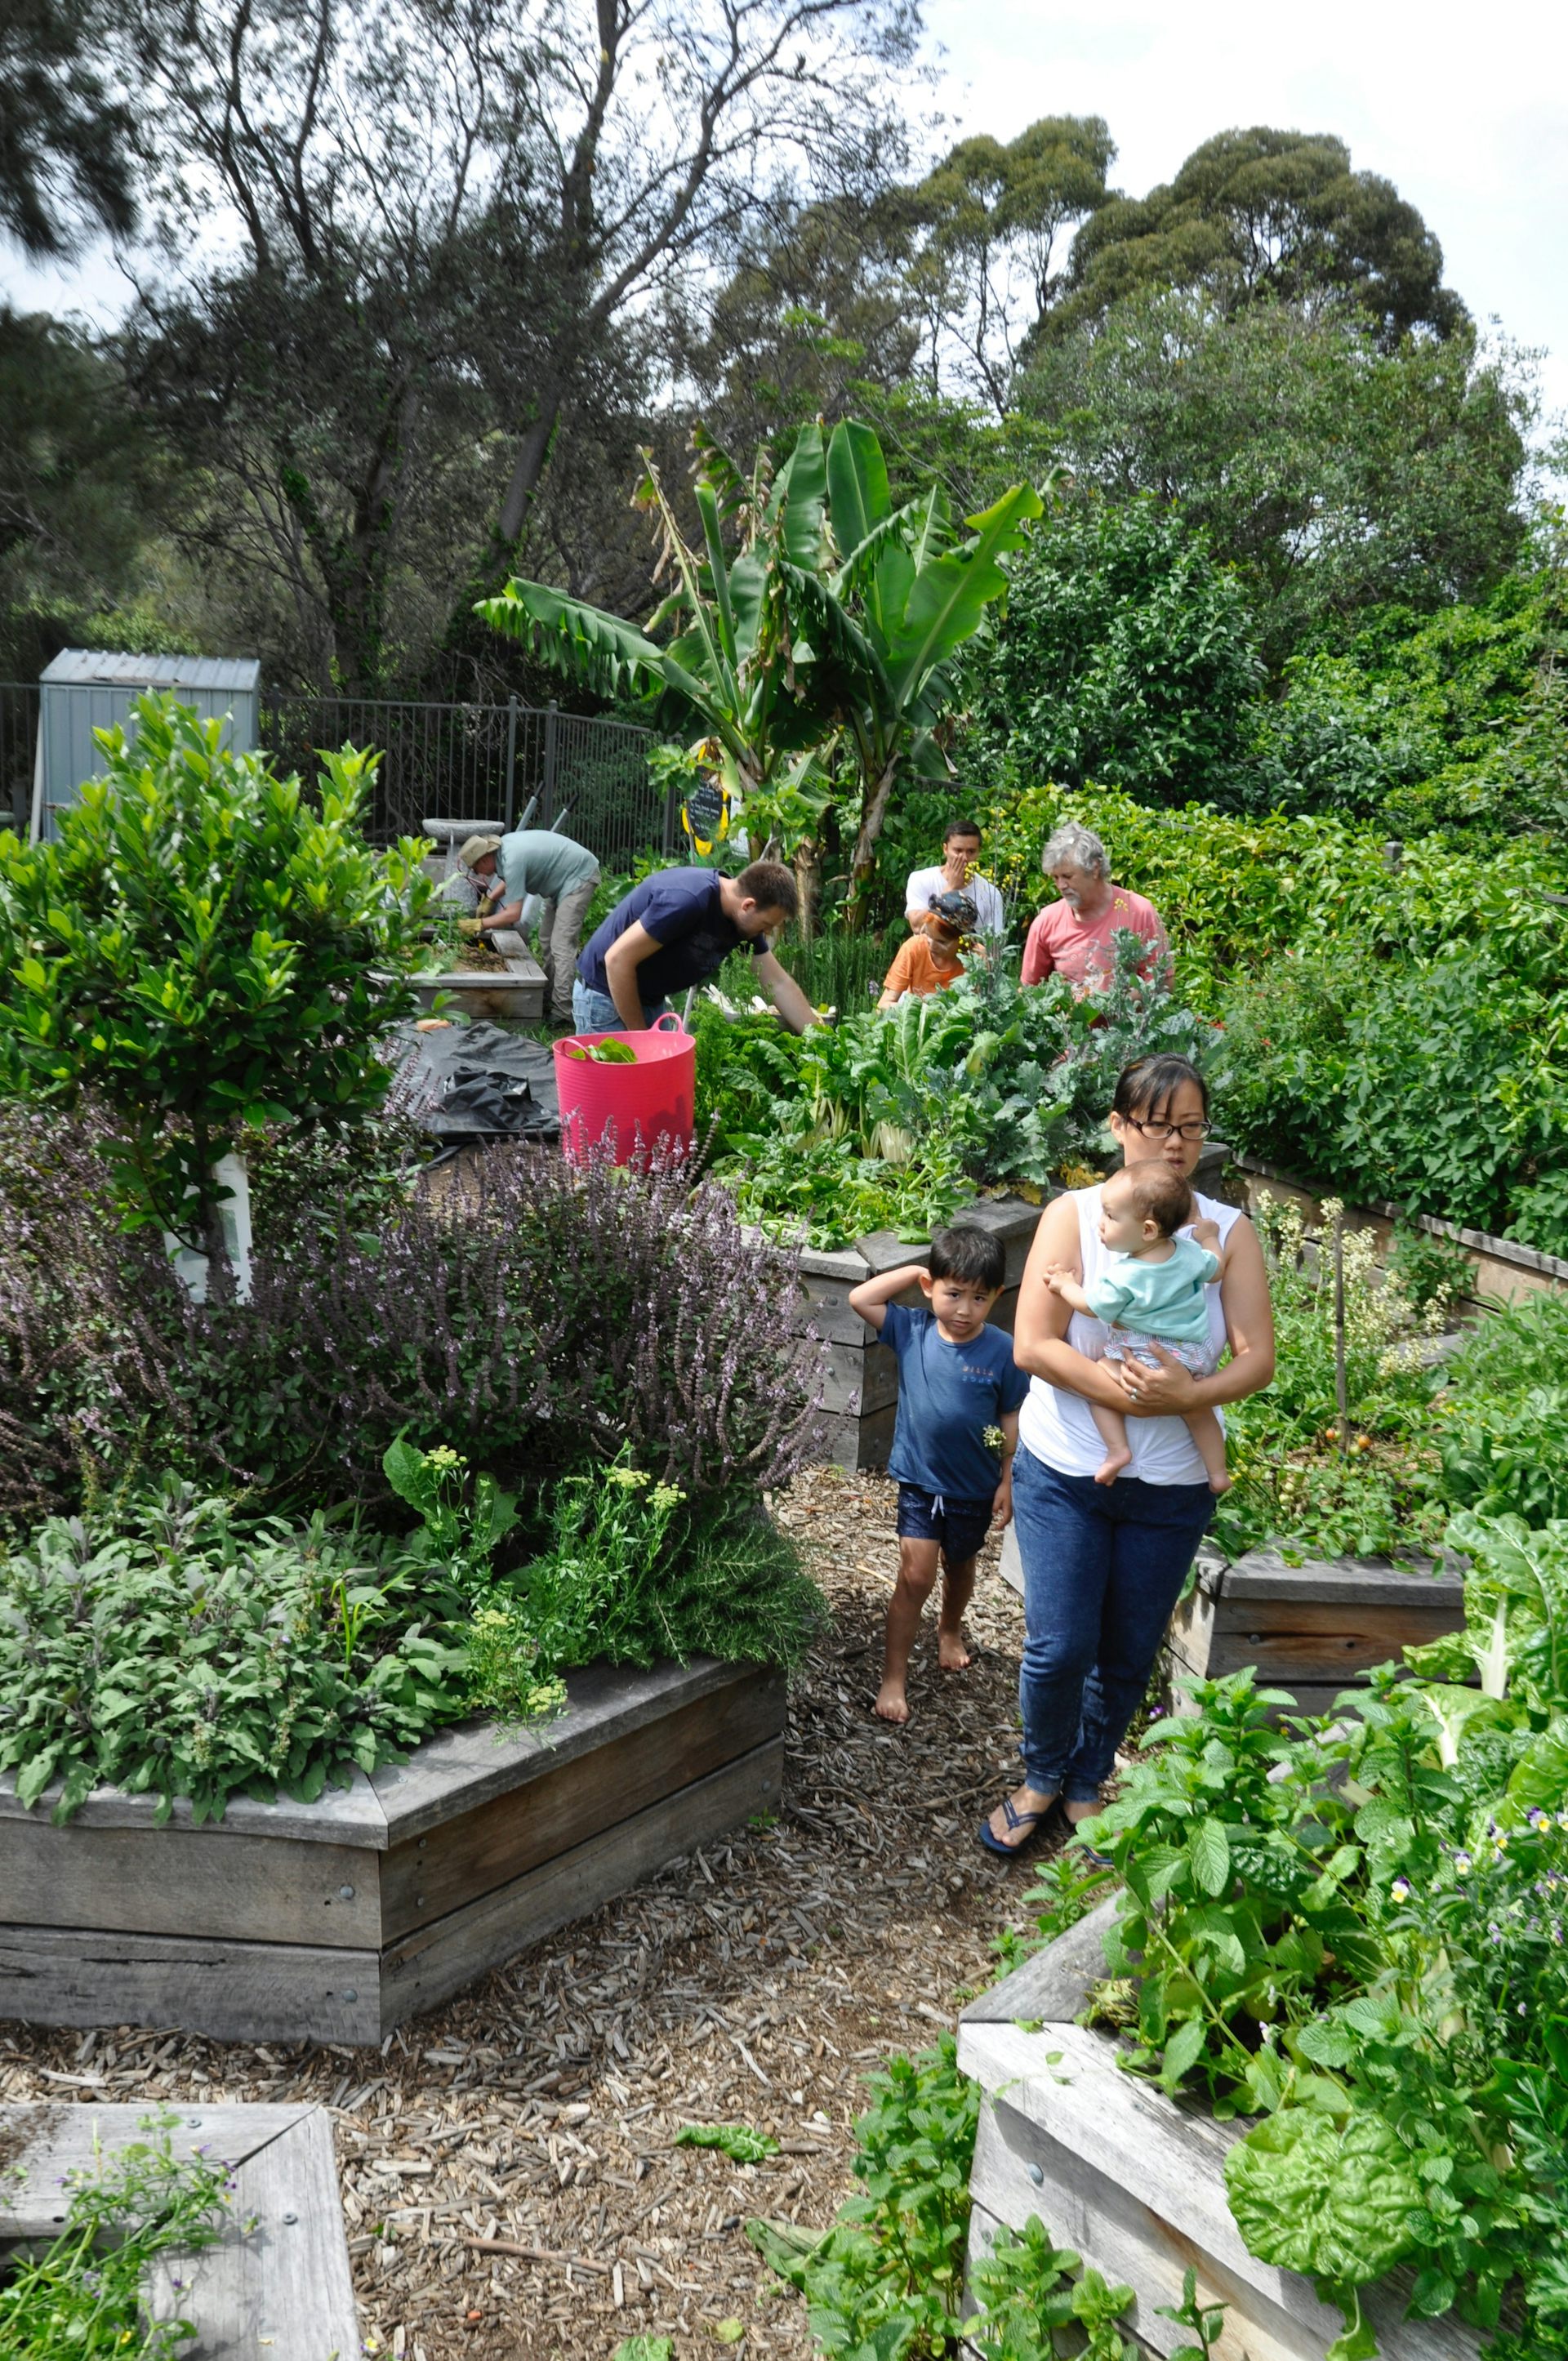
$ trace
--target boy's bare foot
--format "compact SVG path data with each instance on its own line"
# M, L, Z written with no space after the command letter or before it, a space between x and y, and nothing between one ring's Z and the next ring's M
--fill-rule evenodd
M873 1704L873 1712L876 1717L891 1723L905 1724L910 1717L905 1683L902 1678L889 1676L883 1680Z
M1118 1449L1109 1449L1100 1466L1095 1472L1094 1480L1097 1484L1108 1486L1113 1483L1121 1472L1130 1464L1132 1456L1130 1446Z
M969 1668L972 1660L965 1643L961 1631L950 1631L938 1627L938 1665L942 1671L958 1671Z

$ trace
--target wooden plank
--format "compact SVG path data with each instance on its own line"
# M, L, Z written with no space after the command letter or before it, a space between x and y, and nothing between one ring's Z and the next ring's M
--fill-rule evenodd
M1404 1646L1439 1638L1456 1628L1459 1620L1436 1616L1424 1620L1395 1610L1385 1610L1382 1628L1354 1629L1336 1634L1322 1629L1299 1631L1223 1631L1217 1623L1212 1634L1205 1675L1215 1679L1250 1665L1256 1667L1260 1681L1291 1687L1298 1679L1311 1685L1350 1679L1377 1664L1398 1659ZM1378 1610L1354 1610L1358 1620Z
M0 2150L8 2159L0 2181L0 2240L15 2241L53 2236L63 2222L67 2202L60 2184L65 2177L93 2172L100 2152L109 2154L147 2137L148 2104L99 2103L88 2092L74 2092L70 2103L0 2104ZM315 2111L304 2105L204 2105L197 2103L158 2110L174 2116L166 2132L171 2154L182 2161L201 2152L230 2165L239 2164Z
M329 1788L315 1804L305 1804L281 1796L269 1803L232 1796L220 1821L194 1828L189 1801L177 1800L166 1827L169 1832L186 1832L200 1842L222 1833L384 1850L387 1842L386 1816L367 1778L356 1771L347 1789ZM154 1828L156 1799L107 1787L94 1790L67 1825L68 1831L109 1828ZM48 1820L49 1798L30 1811L16 1799L14 1774L0 1775L0 1819L44 1823Z
M885 1468L893 1445L896 1417L896 1405L863 1415L858 1422L857 1455L852 1464L858 1470L880 1470Z
M382 1942L378 1889L380 1855L373 1849L276 1839L213 1829L56 1826L38 1817L0 1820L0 1894L32 1925L320 1945L375 1950Z
M868 1334L855 1343L828 1345L820 1410L828 1415L865 1415L896 1403L898 1378L897 1359L889 1348L871 1341Z
M1092 2255L1098 2224L1130 2240L1142 2236L1152 2259L1163 2258L1165 2293L1149 2294L1153 2301L1179 2301L1182 2271L1190 2262L1235 2290L1229 2334L1245 2325L1282 2338L1305 2323L1317 2342L1281 2343L1282 2361L1318 2361L1340 2325L1300 2277L1262 2263L1248 2253L1231 2216L1223 2179L1224 2154L1246 2125L1219 2124L1119 2070L1112 2042L1072 2025L1053 2023L1033 2035L1003 2026L960 2026L959 2062L992 2092L997 2139L980 2171L980 2194L988 2210L1019 2228L1031 2209L1055 2228L1054 2213L1081 2202L1088 2229L1069 2242ZM1403 2295L1387 2290L1370 2298L1386 2361L1474 2361L1479 2346L1472 2333L1451 2322L1402 2322ZM1243 2334L1230 2349L1261 2361ZM1016 2175L1003 2152L1020 2160Z
M1334 1601L1345 1606L1396 1604L1408 1598L1413 1605L1463 1612L1464 1583L1459 1570L1431 1571L1377 1559L1307 1560L1292 1566L1277 1552L1260 1550L1247 1554L1226 1567L1220 1588L1226 1600Z
M1159 2306L1180 2303L1184 2270L1197 2268L1204 2301L1231 2306L1213 2361L1319 2361L1341 2324L1336 2314L1326 2330L1294 2322L1276 2302L1241 2285L1209 2257L1187 2248L1146 2206L1105 2176L1070 2158L1047 2136L1025 2126L1019 2148L1008 2144L1011 2111L987 2102L982 2111L970 2180L972 2205L967 2261L970 2278L1002 2224L1021 2232L1032 2213L1051 2232L1055 2244L1072 2249L1115 2285L1131 2286L1136 2301L1119 2325L1136 2336L1145 2353L1167 2357L1185 2341L1188 2333L1159 2317Z
M252 2154L239 2169L233 2195L236 2225L214 2249L161 2257L148 2279L155 2315L190 2317L199 2330L192 2345L182 2348L182 2361L228 2361L270 2349L284 2361L356 2361L361 2348L329 2116L318 2107Z
M835 1345L865 1347L873 1334L859 1313L850 1310L841 1290L821 1296L803 1294L792 1313L791 1329L803 1334L808 1328L818 1339Z
M532 1870L782 1733L787 1716L784 1676L746 1670L647 1726L627 1732L517 1790L507 1793L392 1849L380 1863L382 1941L388 1944Z
M1364 1639L1369 1643L1381 1641L1387 1653L1397 1650L1407 1633L1436 1636L1463 1626L1463 1609L1429 1598L1347 1602L1336 1598L1280 1598L1274 1595L1258 1598L1235 1597L1227 1592L1212 1602L1214 1637L1233 1643L1249 1641L1261 1646L1316 1640L1333 1646Z
M1091 1986L1104 1975L1103 1938L1117 1915L1119 1897L1110 1895L1075 1926L1043 1948L970 2004L961 2013L960 2025L1070 2020L1083 2009Z
M420 2010L430 2008L477 1976L521 1952L569 1920L593 1910L681 1855L731 1828L755 1812L776 1810L782 1788L783 1739L773 1739L740 1758L493 1893L390 1947L383 1960L383 2017L377 2039Z
M735 1666L699 1657L685 1667L666 1663L647 1670L596 1664L567 1675L568 1710L532 1730L503 1731L490 1719L477 1719L444 1730L421 1746L404 1766L387 1766L374 1773L374 1788L384 1813L389 1848L425 1833L447 1818L545 1775L609 1740L645 1727L670 1710L730 1684L737 1677Z
M300 1945L278 1945L0 1924L0 2015L37 2024L109 2027L130 2024L202 2032L224 2039L311 2039L357 2044L379 2041L378 1954Z

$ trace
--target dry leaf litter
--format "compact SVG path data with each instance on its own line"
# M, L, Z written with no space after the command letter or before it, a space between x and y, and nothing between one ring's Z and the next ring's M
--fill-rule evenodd
M331 2108L365 2345L393 2361L605 2361L629 2334L669 2335L683 2361L744 2335L747 2349L804 2358L811 2351L803 2306L777 2284L742 2234L755 2213L824 2226L854 2186L849 2169L864 2076L893 2051L927 2048L997 1971L992 1944L1030 1882L978 1847L977 1818L1014 1779L1021 1603L997 1573L998 1542L988 1543L968 1627L974 1663L961 1675L938 1672L932 1604L910 1668L911 1722L895 1730L872 1717L885 1606L896 1556L891 1483L825 1466L801 1478L779 1511L806 1544L834 1618L794 1688L780 1819L704 1849L515 1959L373 2050L274 2043L254 2046L129 2028L82 2035L12 2025L0 2031L0 2099L323 2103ZM756 2168L671 2143L686 2124L744 2123L778 2139L780 2154Z

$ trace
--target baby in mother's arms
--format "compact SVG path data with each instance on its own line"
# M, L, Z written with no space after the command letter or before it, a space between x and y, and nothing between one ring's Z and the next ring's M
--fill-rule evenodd
M1210 1220L1192 1221L1191 1190L1182 1175L1164 1164L1146 1163L1116 1172L1103 1186L1098 1226L1107 1260L1101 1275L1087 1288L1060 1268L1045 1274L1049 1290L1077 1312L1102 1322L1110 1332L1102 1358L1134 1365L1128 1382L1136 1398L1136 1364L1158 1370L1163 1351L1198 1377L1211 1376L1216 1367L1205 1290L1222 1278L1223 1264L1219 1228ZM1211 1491L1219 1494L1229 1488L1223 1431L1213 1409L1205 1407L1182 1414L1205 1466ZM1125 1417L1115 1409L1091 1402L1091 1415L1107 1451L1094 1481L1109 1486L1131 1462ZM1189 1237L1176 1235L1190 1224Z

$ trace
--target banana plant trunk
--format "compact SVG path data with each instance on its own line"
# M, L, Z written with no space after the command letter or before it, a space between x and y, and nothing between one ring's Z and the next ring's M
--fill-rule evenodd
M864 919L866 889L874 872L876 850L897 775L899 759L895 754L888 763L864 802L851 863L850 890L846 909L846 921L851 932L859 929Z

